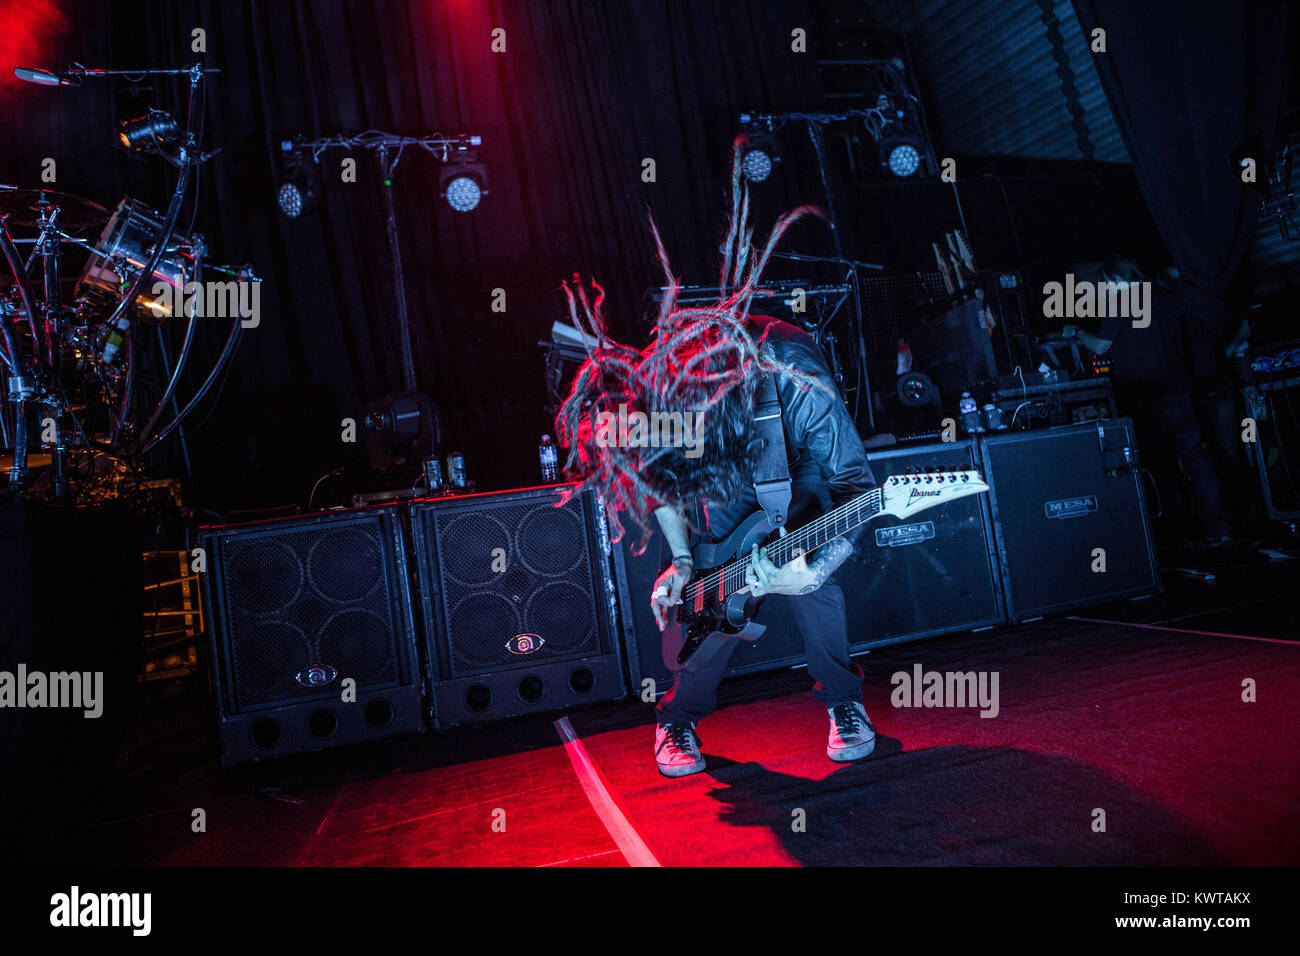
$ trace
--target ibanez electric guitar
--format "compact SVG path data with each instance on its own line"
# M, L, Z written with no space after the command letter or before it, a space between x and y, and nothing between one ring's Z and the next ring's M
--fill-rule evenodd
M811 559L817 549L880 516L889 515L901 519L966 496L986 492L989 487L974 468L891 475L878 487L857 497L783 537L770 529L765 511L756 511L721 542L698 545L692 553L696 569L663 633L664 663L672 670L697 671L733 640L756 640L767 629L750 619L750 587L746 580L754 544L766 545L768 558L779 568L801 555Z

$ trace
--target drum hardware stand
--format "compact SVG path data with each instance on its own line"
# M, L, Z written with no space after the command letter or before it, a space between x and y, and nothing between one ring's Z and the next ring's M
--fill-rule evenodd
M16 331L14 315L7 309L4 314L3 331L6 343L10 376L8 382L8 398L15 408L14 456L10 471L10 488L20 492L25 490L29 478L27 442L31 402L40 394L35 362L24 353ZM21 259L7 228L8 216L0 216L0 249L12 272L39 354L40 340L37 334L36 309Z
M187 319L186 330L176 365L172 367L167 345L167 339L161 325L157 327L157 333L164 373L168 378L168 383L154 411L146 424L140 431L140 441L144 441L153 430L164 410L169 404L176 423L175 427L187 476L192 476L188 447L183 428L180 424L180 411L175 395L180 373L189 355L194 339L196 324L193 308L185 309L183 293L180 300ZM201 287L204 262L207 252L207 245L201 233L191 237L190 252L194 261L193 281Z
M110 328L118 324L129 308L135 307L137 298L151 279L174 234L193 169L212 156L199 151L195 126L201 80L206 71L196 63L184 70L148 71L154 75L188 75L190 79L186 123L181 146L176 156L169 156L156 141L153 146L166 160L179 168L178 180L160 231L154 238L153 250L145 266L139 272L126 295L122 297L106 323ZM116 446L124 427L129 421L134 388L136 337L133 332L127 339L127 365L119 410L109 443Z
M111 444L132 458L144 454L177 427L217 379L231 356L243 318L239 317L223 352L199 391L184 409L178 409L175 391L194 338L193 311L184 344L173 367L164 330L158 326L162 368L168 384L144 431L132 434L137 331L131 332L132 314L163 259L182 247L195 258L193 271L178 259L182 282L180 301L184 302L184 274L199 278L206 249L189 237L174 248L172 240L194 169L216 153L201 151L197 135L203 76L222 71L195 63L179 69L111 70L90 69L75 63L62 74L21 68L14 72L22 79L45 85L81 86L86 77L123 76L135 81L147 76L189 76L186 123L181 131L168 113L151 109L145 124L123 124L122 137L128 148L152 150L180 171L165 217L143 215L150 244L139 243L144 255L106 251L71 234L94 223L105 211L87 200L46 191L0 187L5 214L0 217L0 248L14 277L15 302L0 303L0 329L5 347L6 395L16 414L12 430L1 414L5 442L13 437L14 457L10 472L10 490L24 491L30 480L28 443L31 429L37 426L36 408L49 409L39 421L55 421L51 475L55 497L66 499L70 492L68 457L76 445L65 424L90 448L96 446L83 429L60 380L66 346L79 351L78 371L105 392L111 421ZM71 311L61 305L62 242L87 249L123 280L99 287L117 299L106 321L96 309ZM87 321L108 332L126 333L125 368L114 369L100 353L96 336L85 334ZM24 265L5 226L10 212L20 213L19 223L39 230L31 254ZM43 297L37 302L28 279L38 255L41 259ZM28 352L19 333L19 321L25 314L33 346ZM176 416L153 437L150 433L166 408ZM245 281L259 281L250 269L234 271L214 266ZM188 449L182 432L181 449L187 473L190 469ZM134 211L135 202L124 199L127 215Z
M38 224L40 234L34 253L42 257L44 290L44 328L46 351L46 362L57 377L63 351L56 342L56 325L63 317L54 318L61 307L61 252L56 223L60 210L58 206L51 211L43 208ZM67 471L68 445L65 436L65 417L59 404L52 402L45 405L55 422L55 441L52 456L54 479L54 496L56 500L66 500L70 493Z

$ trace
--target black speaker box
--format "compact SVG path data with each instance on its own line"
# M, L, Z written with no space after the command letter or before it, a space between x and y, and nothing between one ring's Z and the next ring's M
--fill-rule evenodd
M1258 473L1266 511L1270 519L1291 522L1300 520L1300 417L1295 410L1300 409L1300 377L1294 368L1273 376L1261 377L1245 390L1245 406L1257 424L1257 441L1252 450Z
M1131 419L1118 419L981 438L986 481L989 485L998 552L1006 589L1009 616L1014 622L1085 605L1156 593L1161 585Z
M986 495L963 498L918 516L920 520L903 523L891 516L878 517L864 528L855 553L837 571L834 578L845 595L851 652L860 653L873 647L998 624L1005 618ZM671 686L672 675L662 660L661 639L648 605L653 583L670 558L658 533L643 556L633 556L626 540L618 561L621 607L633 634L636 664L642 677L653 678L657 694ZM804 665L806 652L788 603L796 598L775 595L766 598L756 620L769 628L756 642L740 641L729 660L728 677ZM971 441L927 444L872 453L868 457L877 482L891 475L935 467L973 467L976 453Z
M29 842L33 857L48 865L51 827L64 831L72 820L94 820L103 812L101 797L129 728L138 718L137 684L142 612L142 522L123 506L70 507L45 504L31 499L0 500L0 576L4 594L0 606L0 671L16 695L0 708L0 841L21 860ZM43 675L44 698L31 698L23 675ZM54 692L61 686L74 692L70 700ZM38 699L44 706L25 706Z
M850 642L855 651L929 636L988 627L1006 620L987 495L971 495L929 510L906 522L887 514L868 524L856 551L837 574L850 609ZM889 477L934 468L975 468L978 464L974 443L963 439L870 452L868 459L877 483Z
M315 750L425 729L409 577L400 515L394 506L333 511L307 517L204 528L199 535L207 560L205 591L209 620L213 689L219 712L222 761L226 765Z
M614 591L609 562L607 529L600 501L593 493L574 494L558 508L563 493L575 490L576 485L559 485L507 492L427 499L410 504L411 524L420 582L421 604L436 727L451 727L625 698L627 692L616 625Z

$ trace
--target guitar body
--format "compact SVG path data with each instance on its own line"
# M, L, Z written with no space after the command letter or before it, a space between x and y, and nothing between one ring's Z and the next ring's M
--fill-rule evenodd
M878 488L868 491L787 535L778 537L762 510L753 513L722 541L697 546L692 553L695 571L682 593L683 603L670 615L662 635L664 664L672 671L697 671L711 661L734 640L755 640L767 630L749 619L752 598L746 576L754 545L767 546L771 562L781 568L800 554L811 556L818 548L881 515L909 521L914 514L969 495L987 493L988 487L976 470L952 468L890 476Z
M767 628L748 619L744 609L751 599L747 592L731 593L720 603L713 594L705 598L703 608L697 612L683 604L670 616L663 633L663 660L670 670L696 671L711 660L733 640L757 640ZM754 544L763 545L772 534L766 513L760 510L748 517L730 534L720 542L698 545L692 553L696 569L692 578L705 579L715 570L733 560L751 554Z

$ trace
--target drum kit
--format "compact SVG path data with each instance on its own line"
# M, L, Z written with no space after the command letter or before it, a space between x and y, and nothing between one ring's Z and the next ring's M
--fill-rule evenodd
M191 78L190 119L176 149L165 148L168 139L154 134L143 144L181 170L169 207L162 215L135 198L123 197L111 211L90 199L46 189L0 185L0 405L0 445L9 450L9 491L35 497L74 502L124 495L141 478L148 453L171 434L177 436L185 456L182 421L200 402L231 360L242 323L237 315L223 350L188 403L180 408L176 390L195 341L195 318L202 317L203 281L212 277L241 284L260 281L250 268L208 264L204 236L177 228L192 169L208 159L193 134L198 82L207 70L192 66L186 71L148 71L168 74L187 73ZM84 71L84 75L115 74L120 71ZM150 111L156 129L158 111ZM173 357L175 337L182 339Z

